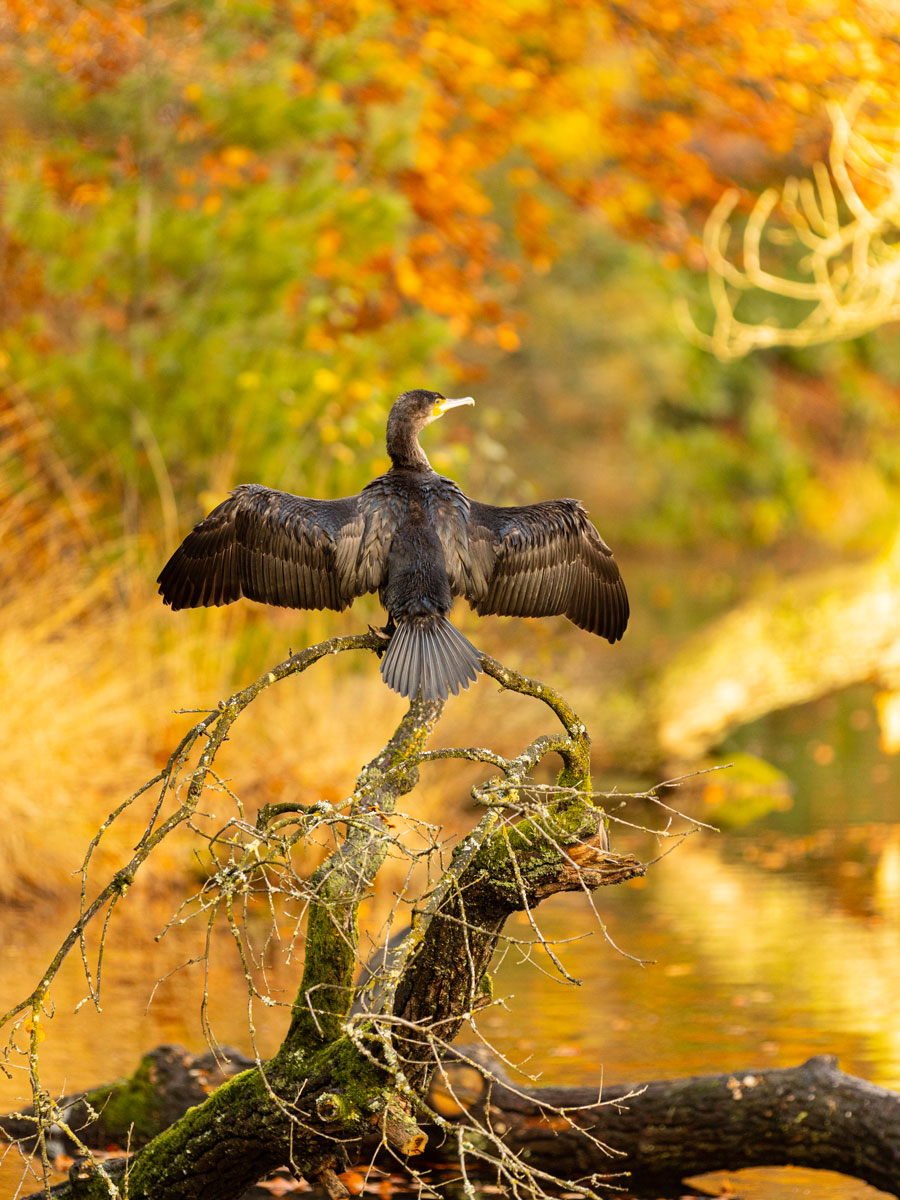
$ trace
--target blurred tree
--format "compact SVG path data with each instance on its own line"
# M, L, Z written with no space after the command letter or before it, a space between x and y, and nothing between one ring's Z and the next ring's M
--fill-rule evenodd
M650 195L642 213L635 204L624 204L619 225L630 232L649 227L676 252L704 265L699 233L707 214L727 184L753 195L790 174L799 174L824 157L831 128L824 101L842 101L862 83L887 124L898 124L897 96L891 82L900 63L895 14L885 5L828 0L797 3L792 0L705 0L699 3L640 1L614 8L616 33L632 45L636 85L630 102L620 106L613 136L618 146L628 146L617 162L624 180L645 181Z
M148 5L2 0L0 72L8 101L0 133L4 190L0 364L10 398L36 396L80 470L138 527L137 500L157 491L169 526L183 488L200 508L238 477L284 477L288 460L302 460L304 487L323 493L347 490L377 467L383 405L402 386L460 371L452 352L465 340L507 352L519 347L514 296L527 270L547 272L574 212L600 213L631 238L652 235L682 261L701 262L692 213L707 212L727 181L756 189L791 160L818 155L826 126L816 101L866 79L878 104L892 103L887 85L900 57L886 15L853 6L731 3L613 5L604 0L504 3L477 10L456 0L375 4L365 0Z
M896 129L874 126L864 131L858 112L865 93L860 89L845 107L829 106L834 126L828 163L813 163L813 179L789 177L781 189L769 188L758 198L745 224L739 263L729 258L732 212L740 196L736 189L727 190L707 220L704 240L715 318L709 334L688 323L687 334L723 360L743 357L755 349L776 346L809 346L858 335L900 318L900 159L896 147ZM751 321L740 319L737 309L747 294L794 302L793 320L787 325L774 315ZM781 271L785 246L794 250L793 272Z

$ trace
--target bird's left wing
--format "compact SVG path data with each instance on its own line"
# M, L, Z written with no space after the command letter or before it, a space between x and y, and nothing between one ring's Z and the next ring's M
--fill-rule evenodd
M383 580L385 553L383 536L374 536L367 507L360 495L334 500L308 499L256 485L241 485L197 525L171 557L158 578L163 599L174 608L223 605L243 597L275 605L291 607L345 610L355 597L377 589Z
M497 507L470 500L467 522L468 558L467 571L457 573L455 590L463 594L479 614L534 616L564 614L580 627L615 642L621 638L628 622L629 606L626 590L613 555L577 500L559 499L521 507Z

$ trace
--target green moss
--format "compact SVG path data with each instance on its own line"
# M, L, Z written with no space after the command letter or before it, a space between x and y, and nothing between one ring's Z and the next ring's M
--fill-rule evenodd
M131 1078L104 1087L88 1093L84 1099L99 1115L99 1121L108 1140L124 1144L130 1139L134 1144L141 1145L152 1139L161 1129L161 1100L153 1078L153 1057L148 1054L142 1060Z
M88 1161L81 1161L70 1173L71 1194L74 1200L109 1200L111 1191L108 1179L120 1180L125 1171L114 1163L104 1164L105 1176L99 1167Z
M565 797L549 808L542 822L548 833L557 840L572 841L582 838L598 826L598 811L591 800L583 797L570 795ZM586 787L590 788L589 778Z
M256 1136L260 1136L263 1129L263 1115L271 1111L273 1128L277 1127L282 1121L280 1110L272 1102L258 1070L251 1068L235 1076L220 1087L201 1105L188 1109L184 1116L159 1134L134 1162L130 1176L130 1194L139 1198L162 1196L169 1181L182 1174L187 1178L196 1167L197 1158L201 1156L207 1143L221 1140L224 1128L232 1132L240 1126L242 1116L246 1114L252 1122Z
M133 1195L144 1198L162 1195L166 1181L197 1168L196 1164L222 1136L222 1130L253 1140L284 1136L283 1110L274 1102L258 1070L251 1068L223 1084L202 1105L189 1109L179 1121L161 1133L135 1163L131 1181ZM316 1087L328 1080L327 1091L320 1092L316 1104L318 1118L339 1127L348 1136L357 1136L367 1131L375 1113L386 1106L391 1090L386 1073L363 1056L346 1035L307 1056L283 1048L266 1067L266 1081L278 1096L297 1098L308 1087L314 1096ZM295 1126L291 1149L293 1161L301 1171L305 1164L304 1147L297 1133ZM315 1155L311 1147L305 1153Z
M336 1091L321 1094L316 1103L316 1111L319 1118L327 1124L339 1124L345 1129L352 1128L355 1132L360 1120L360 1112L351 1099L342 1092Z
M327 1066L331 1076L358 1115L372 1111L373 1101L384 1100L389 1087L387 1073L363 1055L348 1037L344 1036L326 1049L323 1062Z
M602 813L586 800L568 797L537 817L524 819L497 832L484 843L473 860L473 865L491 885L509 897L521 893L520 875L527 888L530 880L549 870L556 870L560 862L560 848L570 845L596 833L604 821ZM515 856L515 867L510 859L510 852Z
M338 1039L351 1002L354 970L358 904L352 904L347 914L347 881L337 872L332 872L327 878L319 882L317 892L319 899L311 908L308 923L303 976L292 1009L292 1019L286 1042L294 1049L304 1050Z
M572 788L585 791L590 791L590 745L585 735L585 741L583 745L577 746L572 742L572 751L567 757L563 768L558 775L558 782L561 787Z

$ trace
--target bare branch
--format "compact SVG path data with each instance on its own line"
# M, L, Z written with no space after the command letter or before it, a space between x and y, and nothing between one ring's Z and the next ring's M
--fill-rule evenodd
M739 358L756 349L778 346L808 346L855 337L900 318L900 131L867 124L860 116L866 90L860 87L844 105L828 105L833 128L828 164L816 163L812 180L788 178L781 190L770 188L758 198L746 220L741 241L740 266L730 256L733 216L742 197L736 188L725 192L709 216L704 236L714 317L711 333L699 328L685 304L677 312L686 336L724 361ZM774 317L758 322L743 321L736 313L742 297L752 292L785 298L807 307L794 323L783 323ZM784 249L796 251L794 275L785 273ZM774 271L764 264L773 259Z

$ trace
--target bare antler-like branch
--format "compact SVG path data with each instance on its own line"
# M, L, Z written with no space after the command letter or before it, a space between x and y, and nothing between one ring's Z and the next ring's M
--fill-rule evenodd
M828 109L833 128L828 164L815 163L811 178L788 178L781 190L770 188L759 197L744 225L739 266L729 257L733 216L741 199L738 188L726 191L708 217L704 237L714 318L711 333L700 329L685 305L679 309L680 322L687 336L723 360L737 359L756 349L780 346L806 346L855 337L900 317L900 131L866 123L859 114L867 93L861 87L845 105L830 104ZM764 294L796 302L806 310L793 324L774 316L757 322L740 319L736 310L747 293ZM784 265L784 250L798 252L792 275Z

